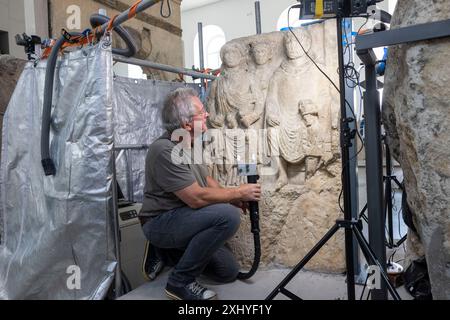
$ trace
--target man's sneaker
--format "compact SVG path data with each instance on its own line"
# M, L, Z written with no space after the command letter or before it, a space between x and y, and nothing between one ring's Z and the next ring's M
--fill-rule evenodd
M195 281L183 287L177 287L167 284L165 291L167 295L170 299L177 300L211 300L216 298L216 294L215 292L204 287Z
M142 272L145 278L149 281L153 281L164 268L164 263L162 259L157 255L155 247L152 246L148 240L146 243L144 257L142 265Z

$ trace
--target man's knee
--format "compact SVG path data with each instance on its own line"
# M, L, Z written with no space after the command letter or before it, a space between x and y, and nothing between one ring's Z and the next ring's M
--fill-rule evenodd
M228 263L228 268L227 268L220 274L218 278L219 278L218 281L222 283L230 283L236 281L237 278L240 270L240 267L237 261L231 261L229 262Z
M217 204L219 205L214 205L214 209L218 217L218 221L220 224L224 224L233 234L238 231L241 221L241 217L240 210L234 206L229 204Z

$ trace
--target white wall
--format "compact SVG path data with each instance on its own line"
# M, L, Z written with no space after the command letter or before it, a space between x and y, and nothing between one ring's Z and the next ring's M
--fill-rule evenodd
M219 26L223 29L227 41L237 38L256 34L255 9L255 0L224 0L209 5L182 12L181 19L185 52L185 66L190 69L194 63L194 40L198 30L197 22L202 22L204 26L211 24ZM260 0L262 33L276 31L277 22L280 15L289 5L297 3L295 0Z
M15 43L15 35L26 31L25 25L24 4L24 0L18 0L14 1L8 0L0 0L0 30L8 32L9 44L9 53L14 56L22 58L25 58L26 56L24 52L23 47L18 47Z
M26 55L24 52L24 48L16 45L15 38L15 34L21 34L25 32L29 35L38 35L42 38L48 38L48 23L47 0L0 0L0 30L8 32L9 42L9 53L13 56L25 59Z

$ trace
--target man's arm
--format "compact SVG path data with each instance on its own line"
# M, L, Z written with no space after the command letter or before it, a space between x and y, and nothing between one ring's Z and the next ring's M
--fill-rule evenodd
M236 200L238 201L230 201L229 203L238 208L242 209L245 212L243 213L247 212L248 207L248 203L240 200ZM223 188L213 177L209 176L205 179L207 179L207 183L208 187L213 188L223 189Z
M207 184L209 188L222 188L222 187L213 177L209 176L207 176L206 181L207 179Z
M260 201L261 193L261 186L258 184L246 184L236 188L227 188L201 187L196 181L194 184L181 190L174 192L176 196L190 207L196 209L218 203L228 203L242 201Z

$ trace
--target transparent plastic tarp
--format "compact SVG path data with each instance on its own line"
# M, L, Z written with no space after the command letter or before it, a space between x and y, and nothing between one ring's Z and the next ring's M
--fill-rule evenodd
M46 177L41 166L40 138L46 60L36 64L28 63L17 85L4 118L0 189L1 200L0 215L2 221L0 251L0 299L103 299L113 280L117 262L114 246L112 208L113 111L113 88L112 57L110 43L104 40L97 45L75 51L60 58L55 74L50 153L55 163L57 172L55 176Z

